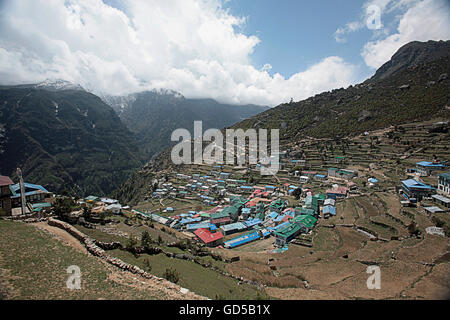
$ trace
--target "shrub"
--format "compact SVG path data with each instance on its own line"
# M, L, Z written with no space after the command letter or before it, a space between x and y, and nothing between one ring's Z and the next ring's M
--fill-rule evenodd
M163 276L165 279L171 282L177 284L179 280L179 276L178 272L174 269L170 268L166 268L166 269Z
M137 240L132 236L130 236L127 242L126 246L126 250L130 252L134 252L137 245Z
M150 260L149 259L145 259L144 262L144 268L146 272L151 272L152 268L150 262Z

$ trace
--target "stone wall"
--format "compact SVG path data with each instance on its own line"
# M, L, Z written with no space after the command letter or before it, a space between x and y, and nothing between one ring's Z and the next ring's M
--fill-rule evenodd
M96 240L89 237L69 224L62 221L51 218L48 219L48 224L66 231L78 240L84 245L88 252L97 257L98 257L112 265L113 265L121 269L154 281L161 284L165 288L173 291L179 294L183 288L162 278L157 277L148 273L136 266L126 263L120 259L109 256L105 251L96 244ZM204 298L196 295L196 297L192 295L192 298Z
M117 258L111 257L97 244L101 244L106 250L110 250L109 247L114 246L122 247L121 243L103 243L89 237L69 224L62 221L51 218L48 219L48 224L64 230L70 234L82 243L90 253L123 270L128 271L141 276L145 278L154 280L160 282L166 282L168 288L182 288L166 280L147 273L138 267L124 262ZM177 254L165 251L157 247L153 247L157 250L154 254L160 253L164 254L168 257L172 258L185 260L193 262L205 268L208 268L227 277L233 278L241 283L245 283L260 287L265 287L265 285L233 275L227 272L222 271L218 267L214 266L209 263L203 263L197 259L184 254ZM235 257L233 260L238 261Z

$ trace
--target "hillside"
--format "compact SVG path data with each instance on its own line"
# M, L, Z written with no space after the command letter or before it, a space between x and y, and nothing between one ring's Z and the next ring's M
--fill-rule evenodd
M180 94L169 90L156 90L132 94L128 96L107 96L102 99L113 107L125 125L135 134L139 147L148 159L172 144L170 140L171 134L175 129L184 128L193 132L193 122L202 119L204 131L210 128L223 128L253 116L268 109L268 107L264 107L252 105L232 105L222 104L210 99L187 99Z
M415 42L400 49L399 53L413 50L418 57L411 66L403 60L395 58L395 62L391 61L379 69L374 77L358 85L319 94L302 101L278 106L234 125L233 128L275 128L280 129L280 134L282 149L289 148L305 140L325 139L321 148L323 149L342 138L349 139L367 131L386 128L397 125L433 119L450 120L450 110L448 106L450 101L448 72L450 68L450 41L432 42L424 43ZM115 196L120 198L123 202L137 203L145 198L151 190L152 180L159 174L178 170L170 161L170 150L166 150L155 159L133 174L128 181L115 192ZM406 149L411 148L406 140L403 145ZM304 151L298 149L298 154L308 156ZM324 153L314 157L327 157ZM435 54L433 50L438 50L440 54ZM326 139L334 140L328 143Z
M134 274L122 271L89 254L82 244L63 230L49 226L45 223L31 224L0 220L0 230L4 240L0 244L0 300L65 300L69 299L82 300L150 300L195 299L201 298L191 293L185 296L174 290L167 289L167 284L150 279L141 278L137 279ZM66 286L69 276L66 271L69 266L75 264L81 269L81 290L69 290Z
M425 43L413 42L403 47L393 56L392 60L383 65L372 78L360 84L344 89L338 89L322 93L302 101L289 104L283 104L233 126L235 128L275 128L280 129L280 137L285 141L297 140L307 136L319 138L336 137L343 137L402 123L414 120L426 120L439 113L445 112L450 100L448 73L450 69L450 41L430 41Z
M41 184L53 192L60 192L65 189L82 195L95 194L108 194L127 179L130 173L141 165L141 158L133 136L122 123L111 107L102 102L100 98L85 91L65 86L34 86L0 87L0 175L7 175L16 180L15 170L19 166L22 170L26 181Z

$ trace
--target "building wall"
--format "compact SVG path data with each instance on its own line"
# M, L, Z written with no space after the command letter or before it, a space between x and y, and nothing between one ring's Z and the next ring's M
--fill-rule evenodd
M0 207L4 212L5 210L5 214L9 216L11 213L12 206L10 197L11 193L9 186L4 186L0 188Z
M409 196L407 197L414 198L415 198L420 201L424 197L428 197L432 195L434 191L430 190L417 190L413 188L409 189L404 186L403 187L403 192Z
M12 208L11 203L11 199L8 197L0 197L0 207L4 212L7 216L10 216L11 214L11 210ZM0 214L2 213L4 213L2 211Z
M450 180L445 178L439 177L438 182L438 193L444 194L446 195L450 195Z
M44 193L37 193L39 194L27 195L26 198L26 202L29 203L36 203L43 202L45 199L51 195ZM14 207L20 207L21 205L21 197L17 197L19 198L15 198L11 199L12 205Z

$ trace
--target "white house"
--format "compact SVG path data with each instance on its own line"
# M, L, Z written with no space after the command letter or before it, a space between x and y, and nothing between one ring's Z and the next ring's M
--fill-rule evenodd
M309 177L305 176L300 176L300 180L299 178L300 183L308 183L310 179Z

